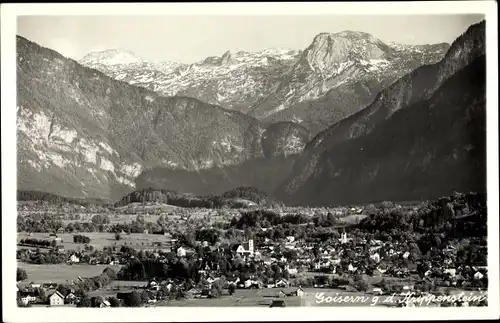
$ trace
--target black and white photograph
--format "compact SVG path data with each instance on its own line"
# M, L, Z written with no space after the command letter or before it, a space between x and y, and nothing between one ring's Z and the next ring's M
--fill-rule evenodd
M495 1L434 2L314 3L12 4L2 5L2 257L4 322L160 321L365 319L499 318L498 279L498 99L497 6Z

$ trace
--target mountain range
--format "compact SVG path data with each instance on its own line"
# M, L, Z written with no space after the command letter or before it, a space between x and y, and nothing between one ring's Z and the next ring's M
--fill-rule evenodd
M216 164L228 165L242 162L250 158L262 156L260 137L265 130L256 119L236 111L231 111L188 97L162 97L151 91L112 79L96 70L85 67L51 50L40 46L21 37L17 37L17 108L18 164L19 170L18 189L48 190L53 193L78 197L103 197L116 198L133 189L136 177L145 169L161 166L177 167L192 170L210 167Z
M79 198L101 198L115 200L136 188L152 187L188 192L201 195L219 194L239 186L254 186L290 204L313 205L338 204L387 199L412 199L450 193L450 190L485 190L485 106L485 21L471 27L452 44L416 45L385 43L369 34L360 32L319 33L305 50L271 49L255 53L226 51L221 57L210 57L193 64L147 61L130 52L118 50L91 53L78 62L17 36L17 103L18 189L43 191Z
M82 65L100 70L110 77L143 87L156 92L164 96L188 96L197 98L205 102L240 111L246 110L260 98L268 96L274 89L276 85L298 59L300 51L288 49L270 49L260 52L252 53L240 51L235 53L227 51L219 57L209 57L193 64L165 63L159 63L149 62L128 51L114 49L91 53L79 61Z
M485 191L486 150L485 113L485 21L472 26L451 45L444 58L437 63L420 67L401 78L379 93L373 102L364 109L334 124L311 140L295 164L292 174L277 191L276 195L286 201L296 203L344 203L377 200L385 198L398 200L433 196L450 192L471 189Z
M337 33L319 33L305 50L285 49L269 49L254 53L240 51L235 53L227 51L219 57L209 57L193 64L147 62L129 51L113 50L90 53L79 62L83 65L95 68L116 79L147 88L162 95L177 95L194 97L206 102L250 114L268 125L274 122L291 121L299 123L314 134L368 105L378 92L401 76L422 65L436 62L442 58L449 46L445 43L430 45L405 45L393 43L387 44L367 33L346 31Z

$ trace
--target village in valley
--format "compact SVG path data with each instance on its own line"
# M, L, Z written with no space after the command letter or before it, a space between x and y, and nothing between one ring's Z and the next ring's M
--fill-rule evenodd
M23 307L51 306L102 307L205 306L256 306L273 307L296 306L320 306L315 295L370 296L396 295L398 300L409 294L416 297L441 297L452 301L428 301L425 306L485 306L488 282L486 232L486 201L484 196L472 193L459 193L433 201L398 203L385 202L367 205L325 208L287 207L256 195L262 194L251 188L239 188L210 207L204 207L205 203L180 203L178 199L166 197L164 191L138 190L114 205L83 202L37 192L18 193L17 304ZM383 306L415 306L415 302L395 302ZM470 298L452 297L461 294Z
M11 107L2 111L11 113L10 133L12 170L6 172L16 189L16 209L5 210L4 220L16 222L16 242L3 241L16 255L16 304L7 315L10 322L43 319L69 320L67 315L29 316L39 309L94 308L163 308L172 313L179 307L238 307L261 308L336 307L421 308L454 307L454 316L466 307L479 307L482 319L495 314L494 284L489 284L489 270L495 278L495 249L491 249L487 239L498 236L487 228L498 216L491 162L497 156L487 135L493 129L487 95L491 78L486 52L495 38L485 31L496 24L493 8L485 3L474 2L474 11L453 3L449 11L434 6L415 15L398 5L387 15L388 5L359 15L358 8L342 10L332 7L284 6L276 16L267 14L269 7L220 15L221 5L193 14L177 5L162 11L158 8L104 8L75 16L67 6L56 15L36 7L27 16L20 7L2 11L12 36L11 65ZM202 311L191 312L206 319L213 319Z

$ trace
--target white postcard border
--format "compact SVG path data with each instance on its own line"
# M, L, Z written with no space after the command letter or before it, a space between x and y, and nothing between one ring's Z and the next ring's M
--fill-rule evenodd
M437 2L364 2L334 3L223 3L196 4L190 3L135 4L1 4L1 78L1 82L2 186L2 277L3 321L8 322L61 322L180 321L278 321L345 320L460 319L499 318L499 281L493 278L499 277L499 251L498 157L498 81L497 6L495 1L461 1ZM395 309L371 307L306 307L274 309L263 308L209 307L119 308L99 309L53 308L39 308L23 309L16 306L15 296L16 204L16 66L15 51L16 17L20 15L304 15L350 15L409 14L461 14L482 13L486 15L487 81L487 133L488 252L489 276L488 307L478 308L407 308Z

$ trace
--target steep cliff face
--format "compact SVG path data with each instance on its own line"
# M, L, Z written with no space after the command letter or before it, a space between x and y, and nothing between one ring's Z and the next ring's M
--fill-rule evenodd
M41 190L67 196L82 197L105 197L114 198L133 188L135 179L142 171L155 167L169 167L193 170L241 163L251 158L262 157L261 136L265 130L256 119L235 111L231 111L187 97L161 97L151 91L112 79L96 70L84 67L52 50L44 48L21 37L17 37L17 95L18 181L19 189Z
M299 155L303 150L305 146L310 139L310 132L304 127L298 124L291 122L278 122L280 123L275 123L268 127L262 136L262 146L264 155L266 158L270 158L278 156L289 157L287 156Z
M136 179L137 188L174 189L178 191L202 195L221 193L239 186L249 186L257 188L271 194L278 185L284 181L291 172L295 160L311 137L309 131L300 125L290 122L282 122L270 125L262 134L261 140L264 157L250 159L238 165L222 166L217 166L195 171L158 167L144 172Z
M300 58L291 71L280 84L275 92L255 105L251 110L251 114L267 122L285 121L295 121L301 123L315 134L330 125L358 111L373 101L376 94L401 76L422 65L436 62L442 58L449 46L444 44L412 46L396 44L386 44L369 34L360 32L347 31L339 33L322 33L316 36L310 46L304 50Z
M485 54L484 45L485 21L472 26L453 43L445 57L439 63L421 67L406 75L378 94L373 103L357 113L333 125L326 130L318 134L312 141L308 143L303 153L297 161L291 176L283 184L276 193L280 198L293 200L302 193L306 196L310 196L304 191L305 183L315 181L310 177L327 168L327 161L324 156L337 152L336 156L341 159L346 157L338 152L336 146L347 147L357 141L351 140L357 138L361 141L373 131L380 128L394 127L399 130L397 123L386 123L396 111L403 110L416 104L422 104L435 97L437 89L441 88L448 79L454 75L453 73L466 67L477 58ZM445 93L452 93L459 99L466 100L462 96L467 94L467 87L471 83L463 76L457 77L453 84L464 91L452 90L449 85ZM334 189L327 185L324 190L331 194L340 194ZM426 131L422 128L412 129L409 133L416 132L415 136L420 135L419 131ZM433 122L425 115L417 115L416 117ZM362 155L368 158L363 161L369 165L369 155ZM484 86L484 80L476 77L475 81L483 81L480 85ZM475 93L477 100L481 100L479 94ZM416 123L420 120L412 119L411 121ZM460 82L467 85L462 87ZM438 122L445 122L441 118ZM436 141L442 140L436 137ZM335 159L328 159L330 162ZM384 162L389 163L389 159ZM479 65L476 61L475 66Z
M296 156L290 156L286 157L278 155L274 157L250 159L237 165L223 166L217 166L196 171L190 171L182 169L175 169L164 167L158 167L145 171L139 175L136 181L136 186L139 190L143 188L170 189L200 195L204 195L215 194L219 195L226 191L233 189L240 186L249 186L257 188L270 194L272 194L275 188L287 178L291 172Z
M353 203L389 200L409 200L434 198L458 191L473 191L485 193L486 189L486 125L485 57L480 57L448 79L444 83L429 99L420 101L402 110L397 111L392 117L382 123L367 135L340 143L320 156L316 167L312 175L298 190L293 199L294 203L316 205Z

